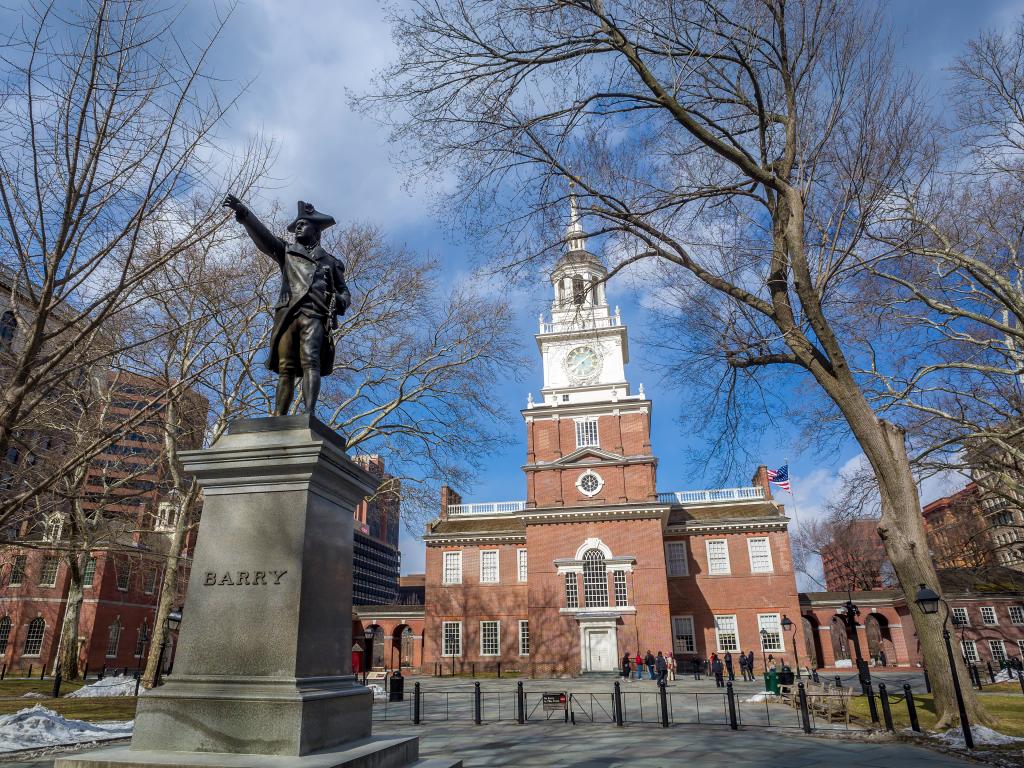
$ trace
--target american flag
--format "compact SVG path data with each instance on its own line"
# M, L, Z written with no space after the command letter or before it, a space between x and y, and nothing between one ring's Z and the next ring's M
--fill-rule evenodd
M768 469L767 473L769 481L781 487L781 489L791 493L791 488L787 464L782 466L777 470Z

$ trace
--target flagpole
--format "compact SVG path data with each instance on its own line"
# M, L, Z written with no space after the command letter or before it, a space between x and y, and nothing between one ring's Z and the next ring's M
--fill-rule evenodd
M792 499L792 516L795 523L799 526L799 522L795 494L793 488L794 478L790 461L787 456L785 461L788 471L789 483L790 487L789 491Z

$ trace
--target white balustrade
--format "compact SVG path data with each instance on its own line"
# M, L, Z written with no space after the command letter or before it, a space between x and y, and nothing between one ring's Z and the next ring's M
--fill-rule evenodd
M585 319L576 319L559 322L547 323L541 320L539 324L539 332L543 334L581 330L589 330L622 326L621 316L616 315L604 317Z
M526 506L526 501L505 501L496 502L448 505L447 511L448 517L463 516L478 516L512 514L523 511Z
M765 493L763 487L757 486L747 487L686 491L676 492L658 493L658 502L676 504L703 504L755 500L765 498Z

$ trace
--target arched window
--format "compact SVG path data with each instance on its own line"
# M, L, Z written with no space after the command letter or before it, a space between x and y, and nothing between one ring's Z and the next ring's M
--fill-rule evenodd
M587 549L583 557L584 607L606 607L608 603L608 593L605 558L603 553L598 548Z
M583 305L586 297L586 290L585 283L582 277L578 276L574 276L572 279L573 301L574 305Z
M137 658L141 657L145 655L146 645L149 639L149 630L145 620L139 628L134 656Z
M12 623L9 616L4 616L0 621L0 655L5 654L9 639Z
M23 656L39 656L45 631L45 622L43 618L37 617L29 624L24 646Z
M108 631L106 654L106 658L116 658L118 654L118 648L121 631L120 620L115 620L115 622L109 626Z
M6 310L0 317L0 348L9 349L12 345L17 327L17 319L12 311Z

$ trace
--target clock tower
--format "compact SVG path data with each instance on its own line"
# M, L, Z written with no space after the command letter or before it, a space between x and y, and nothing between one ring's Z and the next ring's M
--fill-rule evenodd
M566 250L553 269L550 277L553 294L550 317L540 316L536 341L542 358L543 382L540 401L534 401L532 394L523 413L527 426L527 506L533 508L581 506L588 507L656 502L655 473L657 459L651 454L650 429L651 404L641 387L634 393L626 377L625 367L628 360L628 336L618 308L611 310L606 295L607 270L599 258L588 250L575 195L571 195Z

